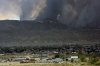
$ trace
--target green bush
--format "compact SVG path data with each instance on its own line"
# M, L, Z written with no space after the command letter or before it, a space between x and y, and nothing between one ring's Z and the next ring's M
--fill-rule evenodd
M57 54L56 53L55 58L64 58L64 55L62 54Z
M56 53L55 58L60 58L60 56L61 55L57 54Z
M79 55L81 62L87 62L86 57L85 55Z
M86 58L83 56L80 58L81 62L86 62Z
M95 58L94 58L90 60L91 65L92 64L96 64L99 60Z
M95 65L100 65L100 60L96 62Z

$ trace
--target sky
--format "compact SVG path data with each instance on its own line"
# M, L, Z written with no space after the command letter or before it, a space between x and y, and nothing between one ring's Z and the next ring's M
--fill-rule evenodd
M19 17L18 17L20 9L19 10L19 6L16 5L19 3L17 0L0 0L0 20L6 20L4 19L11 20L9 19L15 20L13 19L18 20L19 20Z
M42 8L41 4L44 4L45 1L41 0L0 0L0 20L18 20L23 19L24 21L24 19L28 20L35 19L37 16L39 12L43 7Z

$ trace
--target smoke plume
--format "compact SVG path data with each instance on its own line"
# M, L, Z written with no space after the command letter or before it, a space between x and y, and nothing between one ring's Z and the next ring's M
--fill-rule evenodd
M46 0L22 0L21 3L21 7L20 5L21 10L20 19L23 20L33 20L37 17L39 13L45 6L45 4Z
M49 20L54 20L55 22L55 20L67 25L69 27L77 28L80 27L95 27L100 28L100 3L99 5L100 1L100 0L0 0L0 20L1 18L4 19L19 19L20 17L20 20L33 20L35 19L41 21L51 19Z
M31 15L33 9L33 5L35 0L22 0L21 3L21 7L20 5L21 9L20 20L29 20L30 19L30 15Z

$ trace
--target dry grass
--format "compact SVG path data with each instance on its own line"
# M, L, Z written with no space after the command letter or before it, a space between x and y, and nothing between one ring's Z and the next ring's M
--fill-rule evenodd
M60 64L54 63L56 64L52 63L45 64L39 63L20 63L22 64L15 62L11 62L13 63L0 63L0 66L73 66L70 64L68 64L64 63Z
M46 64L40 63L21 63L21 64L17 62L10 62L12 63L9 62L7 63L0 63L0 66L91 66L93 65L88 65L79 63L75 64L76 63L60 63L62 64L54 63L50 63Z

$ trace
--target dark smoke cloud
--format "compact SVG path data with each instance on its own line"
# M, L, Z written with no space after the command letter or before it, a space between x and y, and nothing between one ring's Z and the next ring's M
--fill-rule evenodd
M63 9L60 19L62 23L66 24L67 26L75 28L84 27L92 27L99 28L100 23L99 25L100 17L100 3L99 5L100 0L64 0Z
M100 0L47 0L47 7L42 11L44 12L40 13L39 17L36 19L47 20L45 19L50 19L57 20L65 24L69 27L75 27L73 28L77 27L75 28L80 27L96 27L98 28L100 24L99 25L100 17Z
M47 0L46 5L46 6L42 12L42 14L41 12L37 19L40 20L45 20L50 19L54 20L57 19L57 15L59 14L61 10L62 2L64 0Z
M99 21L100 23L100 0L90 0L88 4L87 5L86 7L85 5L85 9L84 7L79 16L79 18L77 22L76 26L80 27L81 26L85 27L86 26L95 27L100 28L99 25L100 25Z

